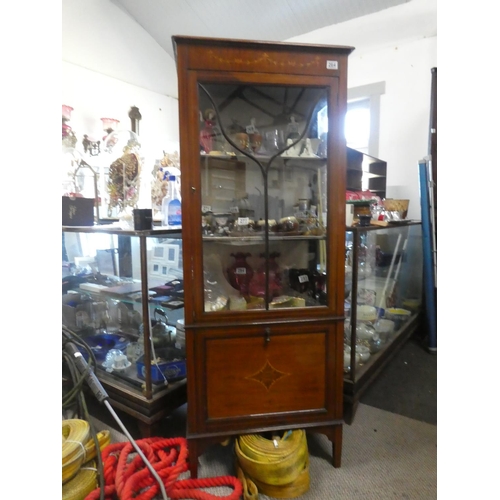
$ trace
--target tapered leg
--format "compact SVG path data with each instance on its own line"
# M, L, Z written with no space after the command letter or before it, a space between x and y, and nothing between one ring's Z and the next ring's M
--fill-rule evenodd
M195 439L188 439L188 450L189 464L190 478L197 478L198 468L199 447L198 446L199 442Z
M341 468L342 443L343 433L343 429L342 425L338 425L334 427L333 432L334 438L332 441L332 457L333 457L332 461L334 468Z

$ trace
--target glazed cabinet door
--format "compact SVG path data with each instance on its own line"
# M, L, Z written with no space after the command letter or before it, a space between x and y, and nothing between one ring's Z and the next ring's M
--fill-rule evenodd
M199 120L191 124L189 151L183 150L193 168L183 175L184 203L188 200L189 217L183 223L186 251L192 253L189 272L194 284L192 310L186 305L186 316L197 322L213 322L224 316L270 313L276 317L291 316L302 316L305 309L317 308L312 315L323 317L334 314L342 315L343 290L335 285L343 279L343 266L337 264L343 250L344 222L334 207L343 206L345 174L331 157L343 154L339 137L338 100L338 82L336 78L275 75L269 84L269 75L256 73L245 75L235 73L223 75L205 71L192 82L194 93L189 95L189 104L199 110ZM343 240L340 248L336 240Z
M211 432L255 428L272 425L290 425L310 422L319 417L326 420L341 419L342 374L336 365L338 361L333 354L342 348L343 339L343 324L321 323L298 324L271 324L238 328L200 329L197 333L197 344L195 355L198 367L203 367L203 373L196 373L195 377L198 381L196 427L201 432L207 431Z

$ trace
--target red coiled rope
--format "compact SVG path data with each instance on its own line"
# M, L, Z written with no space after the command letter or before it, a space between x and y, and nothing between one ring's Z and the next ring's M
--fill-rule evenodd
M229 500L237 500L241 498L242 492L242 485L240 480L232 476L221 476L213 478L197 478L178 480L179 475L188 470L187 460L188 456L187 442L186 438L166 438L154 437L135 441L164 483L166 493L170 499L215 500L223 498ZM121 500L151 500L159 493L160 488L157 482L143 462L142 458L136 452L131 443L126 442L107 445L102 452L105 500L113 500L117 498ZM233 488L233 492L224 497L216 496L200 489L209 487L226 486ZM85 500L100 500L100 489L98 488L86 496Z

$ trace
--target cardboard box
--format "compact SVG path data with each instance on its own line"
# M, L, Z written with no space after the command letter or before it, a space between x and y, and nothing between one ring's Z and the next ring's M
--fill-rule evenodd
M94 226L94 211L95 199L63 196L62 199L62 226Z

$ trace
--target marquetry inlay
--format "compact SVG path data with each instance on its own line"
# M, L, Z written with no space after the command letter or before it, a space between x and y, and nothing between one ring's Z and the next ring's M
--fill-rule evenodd
M264 63L277 67L286 68L303 68L320 67L321 61L318 56L312 58L306 62L300 62L294 59L285 60L278 60L274 59L266 53L264 53L260 56L253 59L233 58L229 58L229 59L221 57L214 51L209 51L209 56L219 63L226 64L237 64L249 66L255 66Z
M268 391L274 383L280 379L291 374L282 372L278 370L272 366L268 359L266 359L266 362L261 369L252 375L244 378L251 380L254 380L261 383Z

